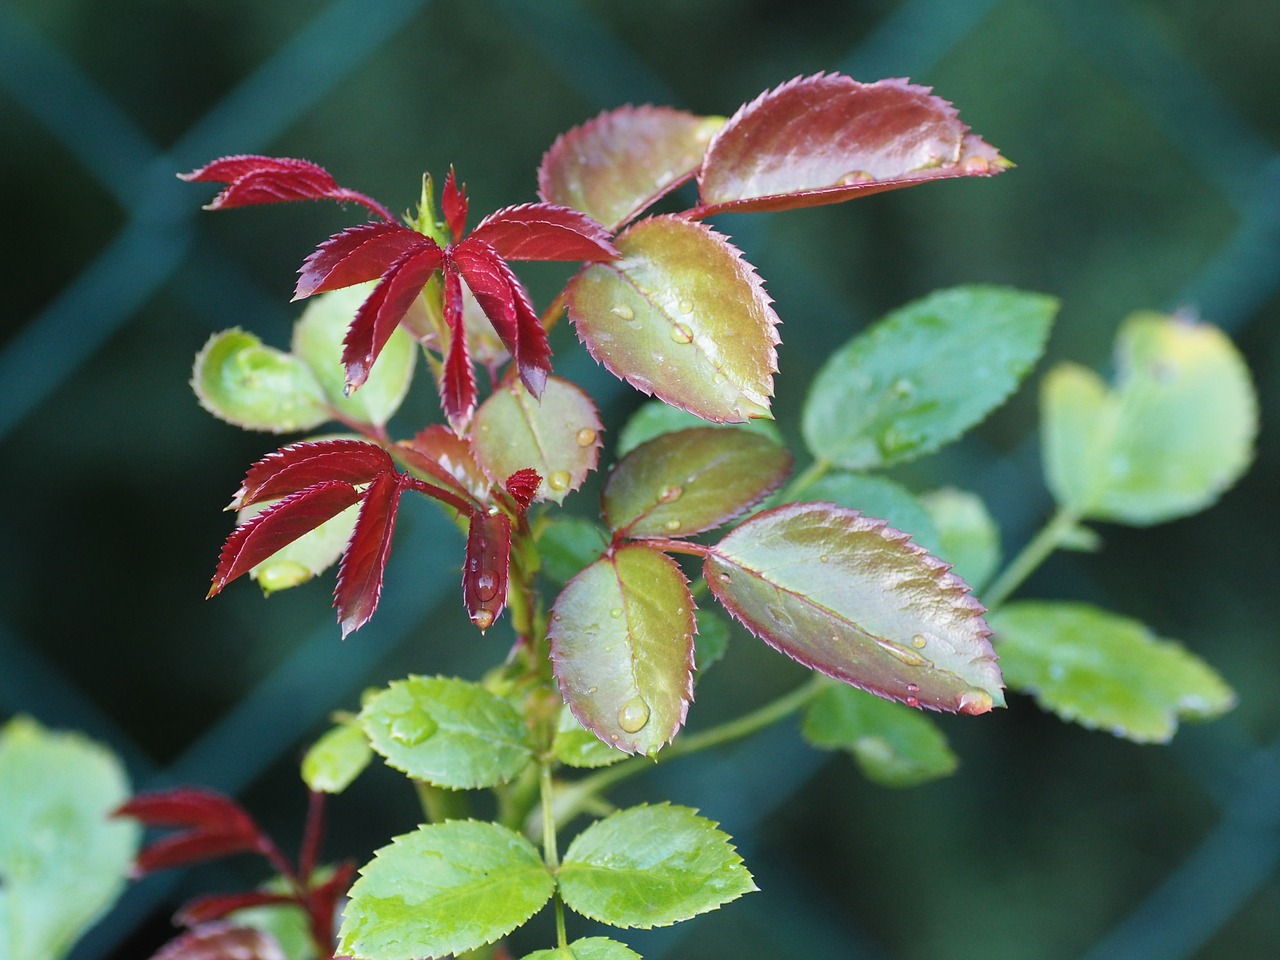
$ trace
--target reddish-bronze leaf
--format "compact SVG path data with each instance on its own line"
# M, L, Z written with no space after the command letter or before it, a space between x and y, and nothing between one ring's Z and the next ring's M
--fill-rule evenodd
M335 604L344 639L367 622L376 608L380 597L385 567L389 556L399 498L402 489L401 474L383 474L371 483L364 493L364 499L355 528L340 567L335 592Z
M465 191L465 186L460 186L456 180L455 172L451 166L442 190L442 207L453 241L457 242L463 235L468 211L468 204Z
M161 838L146 846L137 856L135 869L140 874L191 864L234 854L260 850L256 836L246 836L237 830L201 829L174 833Z
M487 216L476 228L465 243L473 240L482 241L494 249L499 256L507 260L597 261L617 259L620 255L611 242L609 234L599 223L575 209L548 203L531 203L501 209Z
M359 309L345 339L342 359L346 372L347 392L354 390L364 383L378 355L433 273L442 263L443 253L434 243L410 247L388 267L382 279Z
M239 803L226 795L202 788L181 787L163 791L137 794L114 811L113 816L135 818L148 827L197 827L209 829L236 829L249 834L256 834L257 829L250 816Z
M268 455L251 466L228 509L238 509L264 501L282 498L319 483L338 480L353 484L364 484L395 468L391 457L377 445L362 440L336 439L291 444Z
M462 581L465 607L471 620L482 632L488 629L502 612L507 596L512 527L510 519L504 512L473 511L470 519Z
M299 300L317 293L342 288L381 277L395 261L409 250L440 249L433 240L394 222L371 222L347 229L329 238L308 256L298 271L299 275L293 299Z
M541 484L541 477L534 468L522 468L512 473L506 480L504 486L507 491L517 503L521 510L526 510L533 500Z
M257 928L239 927L225 922L215 922L200 926L183 934L169 943L153 956L151 960L286 960L286 954L273 936Z
M841 74L820 74L796 78L744 105L712 140L697 176L701 203L695 214L700 217L723 211L776 210L825 204L935 179L996 174L1011 166L994 148L970 133L952 105L925 88L897 78L864 85Z
M455 432L461 435L474 412L477 394L475 376L470 357L463 318L463 308L460 277L455 270L446 270L444 274L444 313L450 329L450 341L439 386L443 410Z
M231 581L244 574L282 548L336 515L359 500L362 496L349 482L333 480L318 483L278 501L234 529L223 546L208 598L216 595ZM390 474L393 484L396 475Z
M688 180L698 168L711 136L724 118L705 118L667 107L640 106L627 106L606 112L560 136L543 157L538 176L540 196L547 201L585 212L610 230L616 230L653 203Z
M199 897L187 902L174 916L174 922L183 926L194 927L202 923L221 919L228 914L237 910L258 906L289 904L296 902L291 895L256 890L232 894L212 895Z
M333 197L342 190L327 171L318 165L306 160L248 155L239 155L219 159L180 178L192 182L213 182L230 184L204 209L215 210L241 206Z
M331 876L323 883L309 891L306 898L309 912L312 916L325 917L333 917L337 915L339 901L346 895L352 883L356 868L354 864L348 861L340 864L335 867Z
M434 424L423 429L411 439L399 442L398 447L405 460L411 467L476 500L482 500L487 496L491 483L476 461L468 438L459 436L444 426Z

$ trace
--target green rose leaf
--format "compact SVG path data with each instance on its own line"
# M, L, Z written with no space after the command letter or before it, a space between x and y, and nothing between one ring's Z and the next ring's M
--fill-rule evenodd
M393 767L414 778L449 789L469 789L494 786L514 778L532 758L528 729L512 705L477 685L454 678L412 676L393 683L366 702L358 718L372 746Z
M360 727L352 723L340 723L328 731L312 745L304 756L301 766L301 776L311 791L336 794L343 792L366 767L372 758L372 751L365 733Z
M917 498L900 484L878 476L868 476L838 471L826 474L804 489L804 498L809 501L828 501L860 512L866 516L884 520L888 525L911 535L914 541L932 553L939 554L940 536L932 518Z
M314 296L293 328L292 350L312 371L330 405L351 420L380 427L385 425L400 406L411 384L417 352L412 338L404 329L397 327L378 356L366 381L348 397L344 395L345 373L341 359L344 337L359 307L368 296L374 284L362 284Z
M501 938L531 918L551 897L556 884L531 842L499 824L460 820L419 827L415 832L397 837L362 868L345 907L340 934L340 952L366 960L404 960L460 954Z
M1199 511L1216 500L1248 467L1257 430L1257 402L1247 368L1232 342L1216 327L1180 318L1140 312L1126 320L1118 334L1116 351L1117 381L1111 390L1091 371L1074 365L1060 365L1046 377L1042 392L1042 423L1045 470L1053 495L1064 508L1081 517L1139 525L1154 524Z
M956 573L977 590L994 574L1001 557L999 530L982 500L976 494L952 488L943 488L921 496L920 502L929 514L938 532L939 556L953 564Z
M790 471L791 455L785 448L760 435L743 430L696 428L662 435L639 446L624 457L610 473L602 495L604 520L609 527L628 537L685 537L717 527L741 514L779 486Z
M751 418L769 417L776 357L778 319L755 271L725 238L705 225L673 216L650 217L625 230L614 242L624 259L585 266L570 282L567 290L569 315L588 350L598 362L642 392L715 422L742 422Z
M945 563L909 541L908 536L858 512L823 503L793 503L754 515L713 547L704 564L704 576L713 594L737 619L765 642L806 666L881 696L930 709L979 714L1004 703L1001 678L981 606Z
M122 893L138 847L140 831L135 821L110 819L110 813L128 799L130 790L122 765L107 749L79 735L47 731L32 718L19 716L0 729L0 955L23 960L59 960Z
M523 960L643 960L638 954L619 942L603 937L593 937L573 941L565 949L556 948L537 951L526 956Z
M308 366L296 357L264 345L256 336L236 328L212 335L195 357L191 385L202 407L220 419L245 429L281 433L311 429L332 418L323 390Z
M552 610L548 632L554 671L563 697L579 721L603 741L629 753L654 754L673 737L683 723L692 694L694 613L688 584L678 565L664 554L639 544L628 544L597 560L572 579L558 596Z
M952 774L959 765L943 734L928 717L903 705L884 700L847 686L832 686L823 690L808 706L802 729L805 740L819 749L844 749L851 753L864 775L872 781L888 787L906 787L920 784Z
M250 570L249 574L266 596L305 583L337 562L349 543L360 512L360 504L354 504L328 520L289 543ZM237 524L242 524L277 501L254 504L238 513Z
M640 405L627 421L618 435L616 454L622 457L641 444L664 434L691 428L712 426L707 421L687 411L669 405L659 400L650 400ZM781 445L785 444L782 435L773 420L753 419L741 424L727 424L715 425L722 429L748 430L762 435Z
M495 390L476 412L471 431L472 447L477 461L492 481L500 484L516 470L532 467L542 478L535 498L562 503L567 494L579 487L598 462L602 426L596 409L589 396L569 381L549 376L540 399L533 397L519 379L514 378Z
M582 211L613 232L657 200L689 179L699 166L711 136L724 124L724 117L700 117L671 107L627 106L604 113L559 137L544 157L539 170L539 193L544 200Z
M565 765L577 768L596 768L610 765L623 759L625 754L601 741L595 734L583 727L570 710L565 708L561 713L552 748L553 755Z
M1176 642L1156 638L1144 624L1082 603L1021 601L1007 604L991 617L1006 679L1011 689L1032 694L1043 708L1090 729L1103 729L1136 742L1166 742L1174 735L1179 719L1198 720L1216 717L1234 706L1234 692L1216 672Z
M698 608L695 612L696 629L695 648L695 664L697 673L700 677L702 672L723 658L727 650L730 638L730 628L726 619L714 610Z
M1059 303L1052 297L991 286L968 286L939 291L895 311L833 354L813 381L803 412L802 431L812 455L851 470L885 467L918 457L954 440L1004 402L1041 355Z
M591 825L572 841L560 868L560 890L567 906L588 918L615 926L648 928L668 925L717 908L757 888L726 834L690 808L664 804L621 810Z
M554 517L548 519L538 533L538 550L542 565L542 570L554 583L565 584L584 568L600 556L608 544L609 536L598 523L580 517Z

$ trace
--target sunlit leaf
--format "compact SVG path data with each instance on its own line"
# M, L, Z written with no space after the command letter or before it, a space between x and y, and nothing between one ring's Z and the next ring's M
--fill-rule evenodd
M711 136L725 121L719 117L701 117L671 108L647 106L627 106L609 111L561 135L543 157L538 176L540 197L548 201L581 210L614 231L693 175L699 166Z
M924 495L919 499L938 530L939 556L953 564L956 574L976 589L980 589L995 571L1001 556L999 530L983 502L976 494L952 488L943 488Z
M477 410L471 432L472 447L477 461L493 482L501 483L514 472L527 467L535 469L542 479L537 497L561 503L568 493L578 488L598 462L602 426L593 402L580 388L560 378L550 377L541 398L534 398L521 382L513 380L501 386Z
M236 328L212 335L195 358L191 384L202 407L224 421L248 429L280 433L310 429L330 419L331 415L324 393L309 367L296 357L266 346L255 336Z
M555 948L537 951L524 957L523 960L643 960L638 954L619 942L603 937L593 937L573 941L564 948Z
M49 732L30 717L19 716L0 727L0 932L0 955L18 960L60 960L90 925L109 909L123 891L141 833L136 823L108 820L108 814L130 794L124 767L107 749L77 734Z
M904 487L883 477L855 474L833 470L803 489L803 499L810 501L828 501L860 512L866 516L883 520L890 526L911 535L914 542L935 554L939 554L940 537L933 520L917 498Z
M709 428L696 428L662 435L639 446L624 457L610 473L602 495L604 520L611 528L628 537L683 537L709 530L740 515L779 486L790 472L791 456L785 448L760 435L746 431Z
M704 575L713 593L748 629L775 648L811 668L877 694L915 706L977 714L1003 704L1001 680L981 606L946 565L882 522L830 504L796 503L765 511L749 518L713 548L704 565Z
M694 614L686 579L675 562L658 551L636 544L624 546L594 562L571 580L554 602L548 631L555 674L562 694L578 720L604 741L628 753L654 754L670 740L684 721L692 691Z
M1184 318L1142 313L1129 317L1119 332L1116 349L1117 382L1110 391L1093 372L1069 364L1056 368L1046 377L1042 397L1045 470L1058 503L1082 517L1140 525L1157 523L1199 511L1210 504L1239 478L1252 460L1257 424L1257 401L1247 369L1237 349L1218 328Z
M324 734L308 749L301 762L301 777L311 791L337 794L343 792L365 768L371 760L372 752L367 736L361 728L353 723L339 723Z
M615 926L648 928L668 925L717 908L757 888L726 834L690 808L664 804L621 810L591 825L574 839L566 852L560 868L560 890L567 906L588 918Z
M712 140L697 178L703 215L726 210L776 210L830 203L935 179L996 174L1012 166L995 149L970 133L950 103L931 94L931 89L893 78L865 85L840 74L819 74L794 79L742 106Z
M762 435L780 445L785 444L782 435L774 421L766 419L752 419L740 424L713 424L685 410L671 406L659 400L651 400L643 403L625 423L618 436L616 446L616 456L622 457L641 444L664 434L697 427L717 426L722 429L748 430Z
M1235 694L1215 671L1176 642L1159 639L1142 623L1081 603L1024 601L1007 604L990 617L1009 688L1034 695L1038 703L1063 719L1140 742L1166 742L1173 736L1179 720L1199 720L1218 716L1234 706Z
M833 353L813 381L805 406L801 430L812 455L851 470L884 467L921 456L960 436L1005 401L1040 356L1059 304L1051 297L997 287L971 286L939 291L895 311Z
M421 826L415 832L397 837L360 870L361 877L350 890L351 899L343 912L339 952L368 960L413 960L459 954L497 940L528 920L550 899L556 884L535 847L525 838L500 825L467 820Z
M508 781L522 770L532 757L528 729L513 707L506 701L469 682L449 678L410 677L393 683L367 702L361 712L359 720L374 749L386 759L388 764L413 778L451 789L469 789L492 786Z
M572 279L568 288L568 311L592 357L642 392L716 422L741 422L754 417L768 417L776 367L777 317L755 271L726 239L701 223L665 216L640 220L615 240L625 259L610 263L588 265Z
M841 749L849 751L866 777L885 786L902 787L918 785L953 773L959 764L943 734L929 717L904 705L884 700L850 687L833 685L822 691L808 706L802 728L805 739L815 747L828 750Z

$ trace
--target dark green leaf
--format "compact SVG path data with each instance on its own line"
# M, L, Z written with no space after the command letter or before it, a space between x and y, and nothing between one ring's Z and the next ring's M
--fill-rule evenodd
M202 407L226 422L248 429L280 433L310 429L330 419L330 413L322 389L309 367L296 357L266 346L255 336L236 328L212 335L195 358L191 384Z
M608 535L599 524L582 518L572 517L556 517L547 521L538 535L538 550L542 565L542 571L554 582L564 584L601 555L609 541Z
M940 291L897 310L844 346L829 359L814 380L804 409L802 429L812 455L852 470L884 467L923 455L956 438L985 417L1011 394L1041 354L1059 304L1051 297L998 287L970 286Z
M725 618L714 610L700 608L695 611L697 633L694 644L695 648L695 662L698 675L715 663L722 659L726 652L730 638L730 628Z
M619 433L616 448L617 457L622 457L641 444L664 434L696 427L708 427L707 421L687 411L669 405L659 400L650 400L642 404L630 417ZM780 445L784 443L781 433L773 421L765 419L752 419L740 424L721 424L718 428L748 430L761 434Z
M548 632L555 674L562 694L578 720L605 742L629 753L655 754L683 724L692 692L694 613L686 579L675 562L656 550L632 543L592 563L568 583L553 605Z
M956 573L976 590L980 590L995 571L1001 556L999 530L982 500L976 494L952 488L943 488L921 496L920 501L931 517L939 533L939 556L953 564Z
M342 792L365 768L372 758L372 751L364 731L353 723L339 723L328 731L311 746L303 758L301 766L301 777L312 791L337 794Z
M411 677L394 683L365 703L359 719L374 749L384 757L391 766L428 783L454 790L494 786L515 777L532 758L528 729L512 705L475 684L452 678Z
M910 534L916 543L935 554L940 552L940 535L930 515L912 493L899 484L884 478L837 471L826 474L804 489L803 496L807 501L828 501L860 512L868 517L884 520L891 527Z
M760 435L741 430L696 428L662 435L641 445L624 457L611 472L602 494L604 522L627 537L685 537L717 527L746 511L780 485L789 472L792 458L786 449Z
M809 704L803 726L804 737L813 746L823 749L843 749L850 751L866 778L885 786L904 787L917 785L954 773L958 763L943 734L928 717L903 705L884 700L847 686L830 686Z
M535 848L525 838L500 825L467 820L422 826L412 833L397 837L362 868L343 914L340 951L365 960L412 960L458 954L497 940L528 920L550 899L556 884Z
M560 890L567 906L590 919L620 927L666 926L714 909L757 888L726 835L690 808L662 804L636 807L614 813L584 830L571 844L560 867Z
M1176 642L1156 638L1142 623L1081 603L1023 601L1008 604L990 617L1009 688L1034 695L1041 706L1066 720L1141 742L1166 742L1174 735L1179 719L1194 720L1212 718L1230 709L1236 701L1233 692L1216 672Z
M1002 685L982 607L944 563L909 541L908 536L853 511L826 504L796 503L765 511L745 521L714 548L705 561L704 576L717 599L752 632L788 656L813 669L885 697L915 706L977 714L1003 704Z
M604 937L592 937L571 942L566 949L555 948L537 951L526 956L523 960L643 960L639 955L622 944Z
M742 422L755 417L769 417L776 357L778 319L756 273L727 240L703 224L666 216L648 218L630 227L615 240L623 260L588 265L573 278L568 288L569 315L593 358L638 389L713 422Z

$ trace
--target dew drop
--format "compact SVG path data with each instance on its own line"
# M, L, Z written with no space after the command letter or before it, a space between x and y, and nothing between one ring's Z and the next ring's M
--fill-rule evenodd
M487 508L487 512L489 516L497 516L501 512L499 507L492 505Z
M720 573L719 578L722 583L728 584L732 582L730 575L727 573Z
M491 571L483 571L476 578L474 582L474 596L483 603L493 600L497 593L497 579Z
M918 698L911 696L907 696L904 701L907 706L912 707L917 707L919 704Z
M864 170L856 170L845 173L837 179L836 185L843 186L874 182L876 178L869 172Z
M895 394L903 397L907 397L913 394L916 388L914 383L908 379L904 378L899 378L893 385L892 389Z
M672 519L665 522L665 529L669 531L674 531L680 528L680 521L676 519Z
M683 299L678 302L678 311L687 315L693 311L693 304L691 300Z
M568 489L570 484L571 479L569 473L561 471L551 473L548 479L549 486L554 490L559 491L564 491Z
M991 696L983 690L971 689L961 695L958 705L959 712L974 715L985 713L991 710L994 704Z
M628 328L634 330L638 330L642 329L643 323L639 320L628 320L627 324Z
M598 691L598 686L592 686L588 688L587 693L590 695L595 695Z
M693 334L691 330L687 325L680 323L675 323L671 329L670 334L671 339L676 343L685 344L692 342L693 338Z
M909 683L906 687L907 693L914 694L919 692L919 686L913 683Z
M659 502L668 503L676 500L680 498L683 492L683 488L679 486L662 487L659 493Z
M420 708L415 707L408 712L395 717L389 727L389 733L392 740L404 746L416 746L430 738L437 731L438 726L428 713Z
M819 556L820 562L825 563L829 562L829 555L823 554Z
M576 442L578 446L583 448L591 446L596 440L597 434L594 429L584 427L577 432L576 437Z
M634 312L631 307L624 305L616 305L611 308L610 312L624 321L631 321L634 317Z
M917 649L921 649L925 647L927 643L927 638L922 634L916 634L912 639L912 645Z
M610 616L616 619L621 617L622 613L621 608L614 608L610 610Z
M967 174L983 174L991 172L991 165L987 158L980 156L972 156L965 159L962 165L963 171Z
M928 664L928 660L914 650L888 640L877 639L877 642L882 649L903 663L910 666L923 666Z
M642 729L648 722L650 715L649 705L640 697L635 697L622 706L618 714L618 724L625 732L634 734Z
M723 374L717 372L712 378L712 383L718 385L724 383L726 378Z

